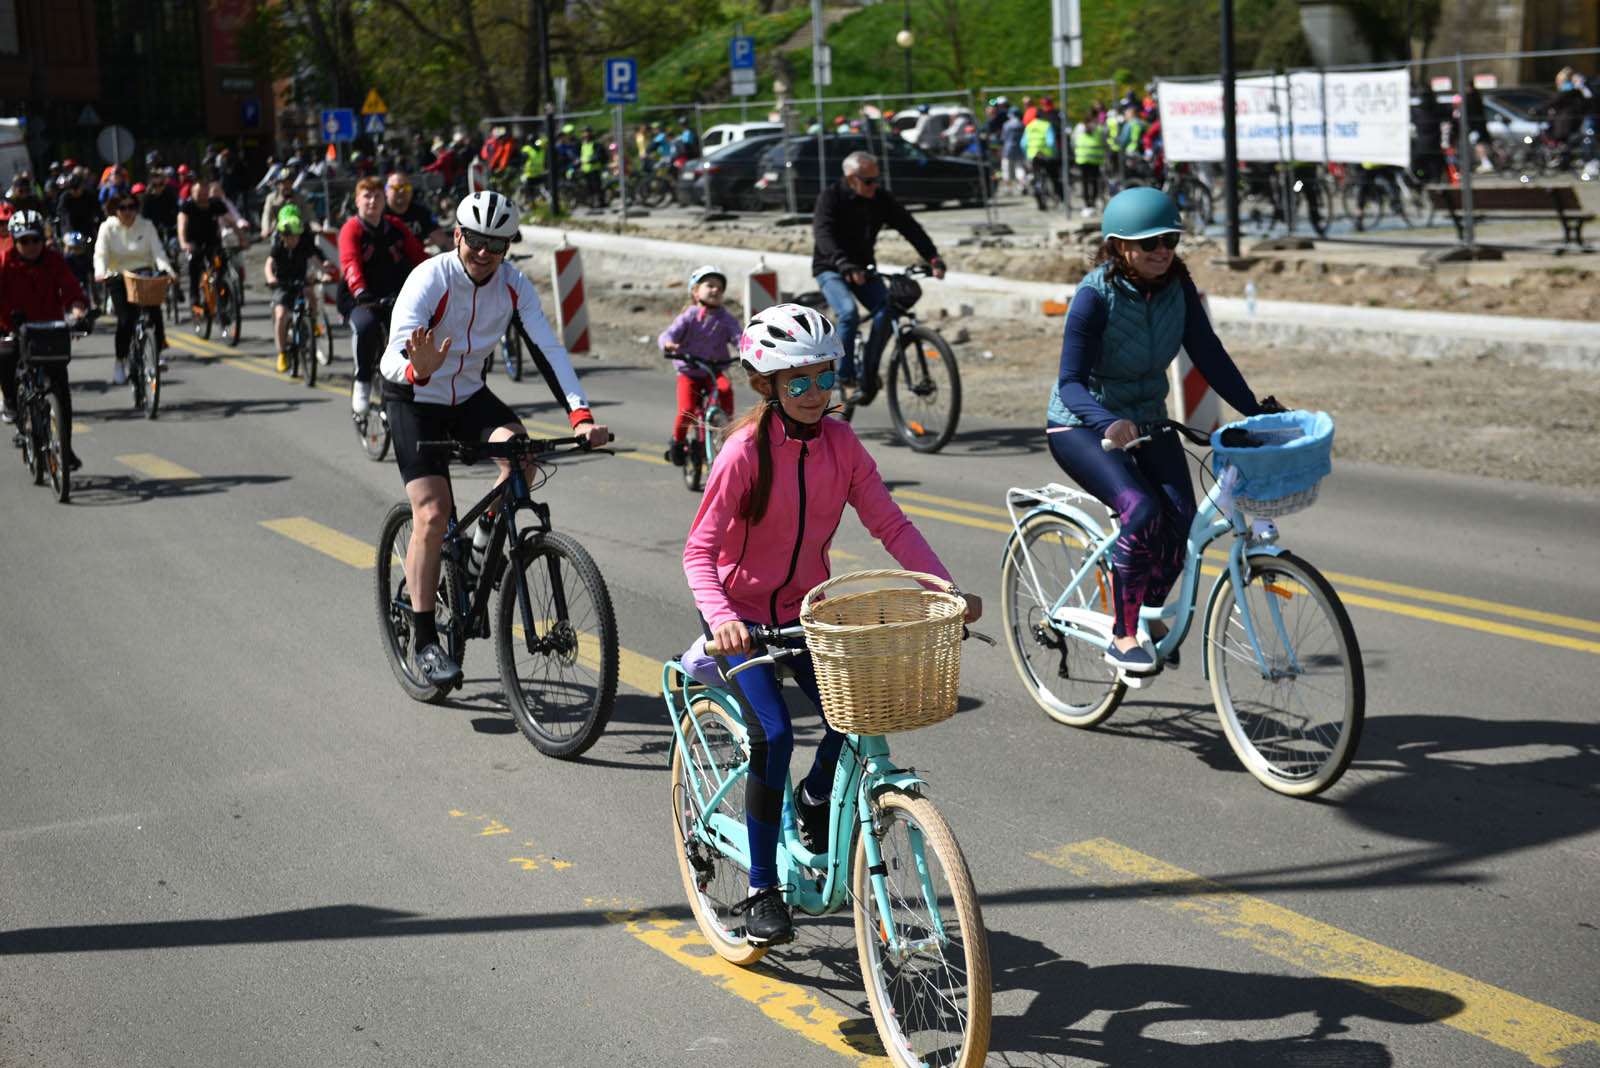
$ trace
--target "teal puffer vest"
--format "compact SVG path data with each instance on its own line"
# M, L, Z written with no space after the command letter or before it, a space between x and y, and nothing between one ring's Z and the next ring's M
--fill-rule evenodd
M1080 284L1098 291L1107 308L1106 326L1100 341L1100 351L1088 379L1089 393L1113 414L1141 424L1166 417L1167 369L1181 346L1185 326L1186 312L1182 283L1173 281L1146 298L1126 281L1111 274L1109 262L1092 270ZM1051 425L1080 426L1083 422L1062 403L1056 383L1052 384L1047 419Z

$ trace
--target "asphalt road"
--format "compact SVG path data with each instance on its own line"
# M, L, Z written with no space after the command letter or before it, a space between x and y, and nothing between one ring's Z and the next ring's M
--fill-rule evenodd
M371 543L401 484L393 464L367 461L348 424L344 346L329 388L309 390L272 372L258 285L240 350L179 339L159 421L141 420L110 382L109 334L83 342L72 366L83 469L68 507L1 467L0 639L7 651L0 700L0 1065L816 1065L868 1060L877 1052L847 915L803 923L799 941L748 972L721 965L693 934L668 834L667 727L653 677L696 628L678 558L697 501L660 459L672 395L659 359L602 328L598 354L575 361L593 400L623 442L619 455L565 461L542 495L600 563L619 611L624 677L611 728L582 762L544 759L510 725L487 643L468 647L466 686L439 708L404 699L381 656L372 594ZM1281 522L1285 543L1329 573L1348 602L1366 661L1369 721L1353 769L1318 802L1272 795L1240 769L1219 732L1196 653L1093 732L1053 725L1026 700L1004 649L967 649L961 716L893 741L896 756L922 773L968 855L983 903L996 973L992 1065L1600 1065L1600 798L1596 789L1600 632L1600 500L1539 488L1345 463L1327 481L1317 508ZM960 580L997 613L1004 488L1055 479L1028 404L1017 425L968 424L946 453L922 458L889 443L881 408L857 420L887 480ZM541 432L563 422L538 382L491 381ZM887 560L852 518L835 542L840 571ZM803 720L802 759L817 730Z

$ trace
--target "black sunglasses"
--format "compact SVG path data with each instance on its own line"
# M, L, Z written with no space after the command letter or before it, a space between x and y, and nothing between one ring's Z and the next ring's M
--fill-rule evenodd
M1143 238L1132 242L1145 252L1154 252L1160 246L1170 250L1176 249L1180 242L1181 234L1174 232L1170 232L1161 235Z
M867 177L856 175L856 180L864 185L871 186L878 184L879 180L879 176Z
M504 255L509 248L510 239L498 238L491 238L474 232L462 230L462 239L472 251L485 251L493 255Z

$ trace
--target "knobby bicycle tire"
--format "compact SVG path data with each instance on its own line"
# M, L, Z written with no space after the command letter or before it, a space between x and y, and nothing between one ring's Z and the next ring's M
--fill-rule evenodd
M317 361L315 347L315 328L308 308L302 306L296 318L295 331L295 353L292 358L296 364L295 370L302 378L306 387L311 388L315 386L317 371Z
M242 311L240 304L238 291L232 283L226 283L219 287L217 299L217 314L227 343L231 346L237 346L240 340L242 328Z
M38 402L36 398L29 398L19 405L18 424L18 434L21 441L22 458L26 469L36 486L44 483L44 471L40 463L41 450L38 438L38 420L36 413Z
M1040 511L1026 518L1007 545L1001 572L1001 606L1007 647L1016 668L1034 702L1055 721L1084 729L1098 725L1114 712L1128 689L1115 669L1104 662L1102 648L1047 622L1054 601L1086 560L1098 538L1075 519L1056 512ZM1112 574L1104 556L1093 574L1080 583L1070 606L1107 614L1112 612ZM1035 592L1032 577L1036 573L1041 591ZM1051 602L1041 604L1040 594Z
M873 798L871 832L879 842L890 915L881 915L871 884L864 837L857 838L852 869L856 940L863 981L879 1036L891 1061L900 1068L917 1068L933 1064L964 1068L983 1065L989 1047L992 983L986 928L968 866L952 832L928 798L897 789L886 789ZM886 946L890 929L909 951L904 957L890 954Z
M414 672L410 659L413 626L404 563L413 528L410 503L401 501L390 509L381 527L375 563L375 594L381 643L390 666L403 691L415 701L437 704L452 687L431 685ZM464 660L464 650L452 637L456 599L455 575L447 560L441 560L440 576L436 593L435 622L442 643L446 644L459 665Z
M134 335L130 342L125 363L125 370L133 406L142 412L145 407L145 397L146 381L143 368L145 347L142 342L141 325L136 324Z
M140 350L141 402L146 419L157 419L160 399L160 351L159 342L153 329L146 324L141 326L141 333L136 339L136 347Z
M693 832L707 801L721 782L749 760L743 725L729 712L710 698L700 698L693 703L680 724L687 748L674 744L670 778L675 850L688 903L703 936L718 955L736 966L749 966L764 957L769 948L747 943L742 919L730 910L749 896L748 871L719 847L716 834L709 830ZM736 786L724 794L718 813L720 826L727 828L727 836L745 835L744 791ZM688 772L693 767L700 783L698 792ZM744 849L742 839L734 848Z
M902 440L916 452L935 453L951 440L959 422L962 396L958 365L951 346L938 331L918 325L899 336L888 371L886 390L888 408L891 420Z
M70 495L70 474L64 442L63 434L67 424L63 406L59 397L52 393L47 397L48 411L45 436L47 442L44 457L52 487L58 503L66 503Z
M371 461L380 462L385 458L390 445L391 435L385 415L382 397L382 376L375 372L373 377L368 412L356 421L357 431L362 439L365 452Z
M1245 592L1253 629L1271 674L1266 676L1245 631L1236 591L1226 572L1219 579L1206 616L1206 652L1214 702L1226 737L1244 767L1267 788L1286 795L1309 798L1338 781L1354 756L1364 723L1364 670L1356 637L1344 606L1327 580L1313 567L1291 553L1256 552L1248 555Z
M526 533L508 557L502 577L496 624L496 641L500 673L508 704L519 729L545 755L570 759L583 753L597 741L612 713L619 671L619 650L615 619L608 591L599 569L582 545L562 532ZM525 588L528 600L525 609L521 598Z

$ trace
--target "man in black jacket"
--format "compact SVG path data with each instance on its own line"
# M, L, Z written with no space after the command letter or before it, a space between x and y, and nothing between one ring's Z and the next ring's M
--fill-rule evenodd
M844 178L823 190L815 203L813 220L814 248L812 271L837 320L844 356L840 377L848 386L856 380L854 345L860 322L857 297L873 319L864 355L856 404L869 404L879 390L878 365L892 325L887 288L874 269L876 237L885 225L901 233L931 266L934 278L943 278L946 268L929 236L890 192L879 188L879 165L873 154L857 151L843 159Z

